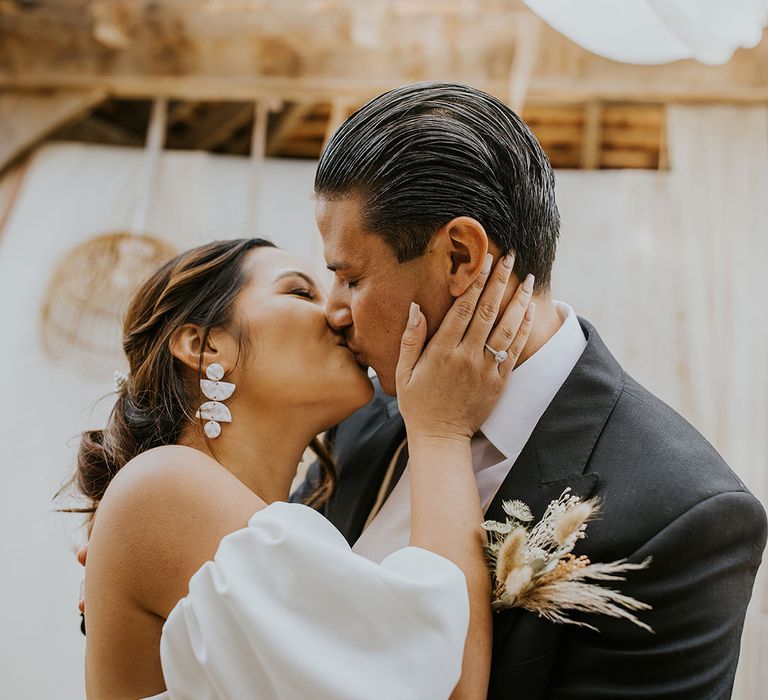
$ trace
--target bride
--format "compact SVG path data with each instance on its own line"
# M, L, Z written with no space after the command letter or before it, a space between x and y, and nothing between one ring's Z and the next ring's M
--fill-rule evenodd
M366 371L325 322L323 292L301 260L259 238L217 242L185 252L156 271L134 295L124 323L124 347L130 368L105 429L83 434L74 481L92 505L86 574L87 606L86 685L88 698L406 699L485 698L490 664L490 583L483 552L482 514L471 465L470 439L491 410L530 332L533 309L522 287L504 312L498 310L512 265L500 261L491 273L491 255L426 345L426 320L415 304L406 311L397 376L399 406L406 423L409 444L413 521L410 545L377 565L353 553L339 532L313 508L285 502L303 452L311 444L325 467L324 477L309 502L317 507L333 492L334 476L332 458L317 436L370 401L374 391ZM509 361L498 363L484 345L508 351Z

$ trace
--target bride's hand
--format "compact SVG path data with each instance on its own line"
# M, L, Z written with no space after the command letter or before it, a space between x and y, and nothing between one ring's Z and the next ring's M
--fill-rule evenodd
M424 438L469 440L490 414L527 341L532 326L535 305L531 304L532 284L520 284L495 327L501 303L514 263L513 255L502 257L491 274L492 257L488 254L482 271L466 292L455 300L438 329L425 348L427 328L426 319L416 304L411 305L409 320L402 337L396 380L399 407L406 424L409 440ZM496 350L508 352L508 358L499 364L486 345Z

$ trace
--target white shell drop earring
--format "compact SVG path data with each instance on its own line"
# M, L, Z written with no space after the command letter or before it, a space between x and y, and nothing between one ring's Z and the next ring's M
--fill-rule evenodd
M219 363L212 363L206 370L207 379L200 379L201 391L210 401L203 403L196 412L196 417L209 421L204 425L204 432L209 439L216 439L221 433L221 422L232 423L232 417L230 409L221 402L230 398L236 388L235 384L220 381L224 375L224 369Z

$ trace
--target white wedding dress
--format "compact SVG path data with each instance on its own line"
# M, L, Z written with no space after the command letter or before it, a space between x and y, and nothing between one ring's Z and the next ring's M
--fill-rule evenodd
M338 530L313 509L297 504L275 503L252 516L247 527L224 537L213 560L203 565L190 580L189 594L175 606L162 629L161 658L167 690L152 700L249 700L442 700L449 697L460 676L463 650L469 619L468 597L464 575L453 563L429 551L412 546L399 550L378 565L354 553Z

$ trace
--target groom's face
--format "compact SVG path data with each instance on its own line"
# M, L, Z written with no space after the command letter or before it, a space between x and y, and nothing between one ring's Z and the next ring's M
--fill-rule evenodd
M432 327L431 319L439 322L452 300L441 278L441 267L430 249L421 257L405 263L399 263L394 252L382 237L365 230L360 203L356 197L333 201L319 199L316 206L316 219L323 241L326 264L334 274L334 281L327 305L326 314L329 325L343 335L360 365L374 367L385 393L395 394L395 373L399 352L400 339L406 324L410 302L418 302Z

